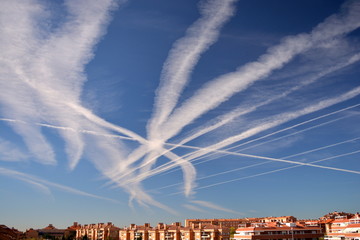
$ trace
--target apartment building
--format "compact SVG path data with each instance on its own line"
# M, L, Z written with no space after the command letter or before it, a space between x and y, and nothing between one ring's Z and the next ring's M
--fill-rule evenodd
M219 226L215 225L203 224L193 224L188 227L182 227L179 221L170 225L166 224L160 223L155 227L151 227L149 223L139 226L132 224L128 227L120 230L119 233L119 239L122 240L229 240L230 236L229 228Z
M76 230L78 226L76 222L72 226L65 229L59 229L54 226L51 224L44 228L38 229L33 229L31 228L25 231L24 235L25 239L62 239L72 237L76 235Z
M325 240L360 240L360 214L358 213L353 216L354 217L348 218L345 216L335 218L330 224L328 231L327 231L325 236Z
M259 222L257 223L248 223L241 225L236 231L234 235L234 240L317 240L324 236L324 234L320 226L310 226L303 223L297 222L298 223L292 222Z
M7 227L6 225L1 224L0 227L0 240L15 240L22 239L22 235L23 233L16 229Z
M187 219L186 218L185 223L186 228L192 224L204 224L217 225L230 228L231 227L236 228L240 225L238 224L250 223L254 223L261 222L265 223L270 222L296 222L297 220L295 217L291 216L283 216L279 217L273 217L253 218L249 218L229 219Z
M130 226L119 230L119 239L122 240L149 240L149 231L153 229L150 225L149 223L146 223L143 225L130 224Z
M116 227L110 222L106 223L88 224L83 225L79 225L79 226L76 230L76 239L82 239L85 237L90 240L108 240L106 239L118 240L119 238L119 232L120 228Z

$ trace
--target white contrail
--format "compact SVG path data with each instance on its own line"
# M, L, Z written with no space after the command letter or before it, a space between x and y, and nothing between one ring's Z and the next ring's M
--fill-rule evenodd
M220 30L234 13L234 3L238 0L224 0L220 1L210 0L201 4L201 18L196 21L187 31L185 36L175 42L163 67L160 82L155 99L153 118L149 119L148 134L150 140L158 138L159 131L158 127L165 121L176 105L180 95L187 83L194 68L201 56L218 38Z
M184 158L188 161L190 161L201 156L210 152L223 153L235 155L237 154L242 155L239 153L235 153L227 151L219 151L219 149L223 148L236 142L251 136L260 132L267 129L272 128L279 125L291 120L295 119L299 117L310 113L315 112L333 105L350 99L360 94L360 87L357 87L337 97L321 101L313 105L300 110L295 111L287 113L284 113L272 118L270 121L258 125L258 126L248 130L240 134L230 137L208 147L203 148L197 147L192 147L185 145L180 145L182 146L200 150L189 154L190 156ZM145 178L149 176L155 175L170 169L174 167L174 164L168 163L170 164L164 164L151 172L142 175L137 177L141 178Z
M322 123L318 124L294 133L286 135L276 139L277 140L281 138L288 137L288 136L297 134L301 132L307 131L333 122L347 117L349 116L344 116ZM339 112L342 111L350 109L350 107L348 107L343 109L327 114L323 115L313 119L317 119L334 114ZM186 160L190 158L194 153L194 151L183 156L181 157ZM195 160L198 160L205 157L205 155L199 157L193 158L190 160L189 161L191 162ZM339 144L329 146L329 147L334 146L347 142L352 141L358 139L356 138L354 139L348 140L344 142L338 143ZM185 145L177 145L177 144L172 148L178 147L182 147ZM174 169L166 172L167 174L177 170ZM199 163L197 164L203 163L208 161L210 160L206 160ZM214 152L211 153L213 154L217 154L218 152L216 151ZM167 143L166 144L170 146L174 144ZM229 148L225 150L228 151L231 149ZM210 153L210 155L206 155L208 158L211 154ZM171 164L170 163L166 165L168 166ZM309 120L305 122L309 122L311 120ZM259 165L257 164L253 165L255 166ZM162 165L162 167L167 167L163 165ZM324 149L328 147L323 147ZM285 157L287 158L291 157L290 155L289 157ZM200 178L196 179L199 180L199 179ZM240 151L235 151L238 152ZM197 153L196 151L195 154ZM213 160L215 159L210 159Z
M350 117L348 116L342 116L316 125L297 131L293 133L287 134L277 138L271 139L267 141L262 142L248 147L237 150L234 152L241 152L244 150L250 149L264 144L282 139L287 137L296 135L306 131L308 131L334 122L346 118ZM212 153L197 158L192 160L192 162L196 160L197 161L206 157L207 158L211 156L211 155L215 155L217 153ZM196 162L198 163L193 165L196 165L210 161L220 157L216 157L216 158L207 159L203 161L199 162ZM240 144L229 148L227 148L224 150L230 151L230 150L234 151L233 149L239 146L244 144ZM170 173L172 171L170 171L166 173ZM251 141L250 139L249 143ZM244 143L245 144L248 142Z
M360 55L359 53L350 57L346 62L335 65L326 70L322 71L314 76L303 81L298 85L278 94L273 94L276 96L263 101L258 104L249 107L243 108L240 107L236 109L217 118L216 122L207 126L202 128L196 132L185 138L178 143L179 145L184 144L190 141L214 130L232 121L236 118L240 116L254 111L258 108L266 105L276 100L280 99L301 88L316 81L317 80L329 74L339 70L352 64L360 60ZM348 108L352 108L360 105L360 103L356 105ZM341 110L340 111L348 110L346 109ZM298 124L293 127L299 126ZM174 148L170 149L173 150Z
M271 133L257 138L252 140L250 140L244 143L242 143L227 149L228 150L230 150L247 144L266 138L285 131L289 130L294 128L320 119L326 117L354 108L360 106L360 104L356 104L351 106L326 114L320 116L291 126L277 131ZM264 143L261 143L259 144L253 145L249 147L241 149L240 151L243 150L254 147ZM320 123L319 125L314 126L312 127L320 126L322 125ZM284 136L282 137L289 136L289 134ZM269 142L270 141L266 141L265 143ZM313 127L308 128L310 129ZM306 130L304 129L305 130L300 130L302 131ZM275 138L278 139L280 138ZM274 140L269 140L272 141Z
M188 204L183 204L182 206L192 211L196 211L202 213L210 214L210 212L204 210L196 206Z
M274 132L258 138L239 144L235 146L224 149L229 151L235 148L252 142L272 136L278 133L280 133L294 128L314 121L333 115L353 108L360 106L360 104L356 104L351 106L326 114L311 119L291 126ZM166 151L161 154L163 154L166 152L171 151L194 139L223 125L224 123L223 121L219 121L219 122L211 126L206 127L202 129L188 137L183 139L183 140L176 144L164 143L166 145L173 146L170 148ZM213 154L206 155L196 158L196 160L199 160L205 157L208 157L217 153L211 153ZM186 157L191 155L193 153L189 153L181 157ZM309 130L315 127L321 126L322 124L318 124L318 125L311 127ZM230 120L230 116L229 118L224 118L226 122ZM235 114L237 114L232 111L229 115ZM324 124L329 123L331 123L333 120L330 121L325 123ZM297 133L293 133L293 135L298 133L300 132L295 132ZM252 111L252 108L249 108L250 111ZM337 119L335 120L340 120L341 118ZM283 137L288 136L287 134ZM225 115L229 116L228 114ZM194 161L195 159L191 160ZM306 130L301 130L304 131Z
M321 101L318 103L300 110L295 111L281 114L275 117L271 118L271 120L258 125L258 126L248 130L240 134L230 137L210 146L211 149L220 149L239 141L250 136L252 136L262 131L279 125L307 114L318 111L333 105L350 99L360 94L360 86L337 97ZM191 159L195 158L197 154L193 154L190 158ZM200 156L206 153L200 153L199 157Z
M86 134L94 135L104 137L116 138L124 140L134 141L138 141L138 138L134 138L115 134L108 134L100 132L98 132L90 130L80 129L75 129L70 127L51 125L53 124L39 123L32 123L21 120L12 119L6 118L0 118L0 121L8 122L10 123L29 124L31 125L32 124L43 127L51 128L60 130L76 132Z
M137 159L144 155L148 147L146 145L142 145L138 152L133 152L132 155L128 156L126 160L118 164L114 171L110 171L105 174L115 182L118 182L120 178L115 176L121 173L126 173L122 175L121 174L121 178L127 176L135 170L131 169L126 168L135 162L130 159ZM169 157L168 158L172 159L182 168L184 172L185 190L185 194L188 195L191 193L191 186L193 186L193 182L196 175L196 171L194 167L186 162L182 161L179 157L171 153L164 154ZM109 134L105 134L98 132L70 128L68 127L64 127L47 124L39 123L32 123L39 126L40 126L62 130L71 131L75 131L81 133L104 137L117 138L128 140L136 141L137 139L117 135ZM10 119L4 118L0 118L0 121L4 121L14 123L27 124L31 124L21 120ZM138 156L139 153L141 156Z
M200 116L219 105L223 102L227 100L233 95L247 88L255 82L269 75L273 71L282 67L297 55L302 53L317 45L350 32L356 29L360 26L360 3L354 2L348 6L346 14L333 15L320 24L309 34L302 34L292 37L288 37L279 45L269 49L267 53L260 57L258 61L249 63L234 72L226 74L212 81L196 92L193 97L184 102L182 106L174 110L174 112L164 124L162 128L163 134L163 141L165 141L178 133L184 127Z
M157 135L160 133L158 128L168 116L175 106L181 93L188 81L193 69L203 52L207 50L217 39L221 28L229 18L233 15L234 11L233 3L237 0L226 0L222 1L210 0L201 5L201 11L202 17L193 24L187 31L186 35L175 43L167 59L164 64L163 70L161 76L160 83L155 100L153 117L149 120L148 131L149 144L156 142L160 137ZM148 153L150 154L144 160L142 164L143 168L142 171L148 170L155 163L158 153L154 150L149 149L147 152L142 145L139 149L135 149L134 153L130 157L129 162L135 162ZM188 172L184 174L189 176ZM159 144L158 148L162 146ZM185 185L188 186L187 182Z
M91 135L103 136L109 134L108 130L119 132L143 144L148 141L133 132L105 121L81 105L81 91L86 80L85 71L85 65L93 58L96 45L105 32L106 27L111 17L111 12L121 1L105 0L100 3L95 0L66 0L63 5L65 17L59 20L58 24L54 26L45 24L52 13L44 1L4 1L2 4L1 12L2 20L0 24L1 29L0 60L1 65L0 98L4 118L23 120L25 122L46 122L42 125L20 124L11 124L12 128L22 136L29 150L36 155L36 159L44 163L56 163L54 153L50 145L46 140L41 131L41 127L50 127L60 129L59 133L65 142L70 169L74 169L84 152L95 155L102 153L101 157L89 157L99 171L106 175L115 162L122 162L124 147L102 138L102 142L91 137ZM93 143L94 148L85 145L85 140ZM59 128L56 126L67 126L67 131L63 128ZM81 132L81 128L89 129ZM137 196L142 196L139 192Z
M225 154L229 155L238 156L249 158L259 159L272 161L276 162L280 162L294 164L303 166L307 166L325 169L344 172L352 173L356 174L360 174L360 171L357 171L346 169L331 167L313 164L311 163L306 163L295 161L291 161L289 160L276 158L260 156L248 154L233 152L211 148L210 147L204 148L192 146L184 145L182 146L191 149L199 150L199 152L216 152ZM142 181L142 180L160 173L169 169L173 168L174 167L170 165L170 166L158 168L159 169L155 169L150 173L140 175L135 178L125 181L125 184L129 183Z
M240 107L224 115L219 117L217 121L213 124L203 128L199 130L195 133L185 138L175 145L172 145L172 147L160 153L155 154L151 154L151 157L147 156L147 161L143 162L140 166L135 167L132 171L134 171L145 166L150 167L152 161L154 161L159 157L194 139L218 128L228 123L237 117L251 112L262 106L263 106L283 97L284 97L306 85L310 84L319 79L333 72L343 68L352 64L356 62L360 59L360 53L348 57L347 61L338 64L320 72L302 82L296 86L273 97L250 107L244 108ZM136 157L135 158L129 156L127 160L131 163L138 160L150 151L152 150L150 149L147 151L143 149L146 147L139 147L143 150L138 149L134 150L134 153L141 151L141 155L131 155ZM359 104L340 110L305 122L292 126L294 127L331 115L354 107L360 105ZM200 159L206 157L204 156L197 158ZM164 145L171 145L165 142ZM226 149L229 150L235 147ZM191 155L189 154L183 157Z
M0 167L0 174L4 175L24 181L33 184L38 187L40 186L41 188L49 190L46 186L54 187L61 190L78 195L95 198L103 200L111 201L112 202L119 203L119 201L104 197L84 192L70 187L55 183L27 174L17 171Z
M80 117L79 113L87 117L91 115L79 106L82 85L86 79L84 73L84 67L93 57L94 47L104 33L106 25L109 21L111 11L117 4L111 0L103 0L100 5L97 1L65 1L64 5L67 16L59 22L58 26L51 29L52 26L43 24L51 14L47 8L46 2L31 1L25 2L5 1L2 7L4 11L2 15L5 22L1 25L2 33L1 40L4 44L2 48L2 75L0 99L6 110L5 115L12 118L34 121L42 121L46 119L52 123L69 126L76 129L83 125L84 120ZM67 132L61 131L60 133L64 139L71 169L75 167L82 154L84 146L82 136L74 132ZM12 127L23 136L30 150L34 152L39 147L30 145L38 142L43 142L44 148L48 145L39 128L20 125ZM39 141L30 141L34 136L38 136ZM43 154L45 159L55 159L53 157ZM47 152L51 153L51 147L47 146ZM37 154L40 160L42 154ZM32 12L36 9L36 15ZM86 9L82 6L86 4ZM15 21L14 16L18 17Z
M250 175L252 176L242 177L225 181L212 184L200 187L198 187L194 190L198 190L212 187L228 183L251 178L265 175L269 174L286 170L302 166L300 165L295 165L297 166L292 166L278 169L270 171L265 172L258 174ZM323 161L329 160L340 157L355 154L360 152L360 150L359 150L335 156L327 158L314 161L310 162L311 163L315 163ZM173 193L169 195L179 194L182 192L176 192L178 193ZM360 174L360 172L357 172L357 174Z
M222 207L215 204L207 201L197 200L191 200L193 201L189 201L191 202L207 208L208 208L221 211L235 214L239 214L239 213L233 210Z
M295 154L284 157L282 158L287 159L292 158L294 157L303 155L314 152L330 148L347 143L355 141L360 139L360 137L356 137L358 138L354 138L343 141L328 145L309 150ZM273 163L273 161L265 161L267 162L263 162L250 165L233 169L213 174L198 178L195 180L201 180L213 177L220 175L227 174L233 172L235 172L241 170L271 163ZM177 183L169 185L150 190L153 191L159 190L167 188L181 185L181 183ZM350 152L345 155L343 154L338 156L345 156L351 154L355 153L354 152ZM332 156L331 158L329 158L321 159L321 161L329 160L333 158Z
M180 166L183 172L184 178L184 193L187 197L192 194L192 187L194 186L194 182L196 177L196 170L193 165L189 162L171 152L167 152L163 155L172 161L171 163L177 166ZM122 182L126 185L129 182L133 183L136 182L142 182L140 181L136 181L137 177L131 177L137 169L142 169L146 168L147 164L152 164L153 158L151 157L148 161L143 163L139 166L132 168L128 168L125 172L113 171L110 172L111 180L116 183ZM132 155L134 159L145 154L147 151L141 148L138 148L138 152L132 152L131 156ZM147 174L147 172L143 172L138 174L140 175ZM165 151L162 147L158 150L163 152ZM122 180L127 176L128 180ZM129 165L127 162L127 166Z

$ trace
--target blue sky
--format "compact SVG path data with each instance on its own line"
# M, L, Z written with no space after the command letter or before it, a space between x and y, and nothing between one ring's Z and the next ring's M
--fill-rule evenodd
M0 222L20 229L45 227L49 222L60 228L70 226L74 220L84 224L111 221L120 227L131 224L183 221L187 218L234 218L291 215L300 218L317 218L334 210L352 212L359 212L360 152L360 86L359 82L360 50L360 1L293 1L190 1L140 0L118 1L6 1L1 1L0 144Z

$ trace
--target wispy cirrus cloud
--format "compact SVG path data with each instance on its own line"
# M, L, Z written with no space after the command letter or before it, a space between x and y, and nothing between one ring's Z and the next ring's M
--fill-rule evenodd
M218 1L210 0L201 4L200 9L202 16L188 28L185 36L175 42L164 65L161 76L160 83L155 100L153 117L149 120L148 133L150 139L157 139L162 136L156 136L160 133L158 128L164 123L175 107L180 96L183 90L190 79L191 74L202 54L217 40L221 28L229 19L234 13L234 3L238 0L232 0Z
M209 208L215 210L231 213L236 214L237 214L238 216L239 212L226 208L220 206L213 203L207 201L197 200L192 200L191 202L201 206L204 207Z
M197 206L189 204L183 204L182 206L192 211L194 211L202 213L208 213L210 212L206 211L203 209Z
M336 53L332 61L320 70L312 68L315 73L282 91L273 91L270 97L266 94L255 102L240 103L235 109L229 111L199 128L176 144L168 142L180 133L195 120L226 102L233 96L250 88L259 81L268 77L276 70L282 69L296 57L307 54L312 50L325 47L337 51L333 41L344 39L360 26L360 4L355 1L348 2L341 13L331 16L314 28L311 32L288 37L279 44L270 48L256 60L239 67L236 71L225 74L214 79L197 90L192 97L179 105L180 96L190 81L192 73L201 57L218 40L221 29L234 13L236 0L204 1L200 7L200 17L187 31L184 37L175 42L163 67L159 87L156 93L153 114L147 125L147 137L143 137L124 127L108 122L82 105L81 95L86 81L85 67L94 56L96 45L104 35L113 11L121 2L106 0L101 2L80 0L76 1L64 1L63 5L58 5L64 12L64 17L52 26L52 11L47 2L34 0L25 2L5 0L1 9L0 61L0 100L2 120L8 122L14 131L21 136L29 151L40 163L53 165L57 164L54 147L42 132L42 127L51 128L59 133L64 142L70 170L74 169L82 158L88 158L99 171L117 187L124 189L130 195L130 202L134 201L143 206L155 206L177 215L171 208L157 201L144 189L142 182L147 178L180 166L183 173L184 190L185 196L191 196L196 185L196 169L192 163L196 159L213 152L229 155L252 158L359 174L358 171L287 160L233 152L222 149L238 142L303 116L354 98L360 94L360 87L354 87L346 92L337 92L335 97L318 98L316 103L306 102L302 105L246 124L243 131L222 136L206 147L190 146L184 145L190 141L229 124L240 117L257 111L262 107L267 106L330 74L343 69L359 61L360 55L354 51L343 57ZM99 198L97 196L8 169L0 168L0 173L30 183L46 192L52 187L76 194ZM189 200L191 204L185 204L185 208L202 211L198 206L230 213L236 212L206 201ZM193 151L183 155L172 152L176 147L185 147ZM24 159L23 155L14 149L7 159ZM135 141L137 145L126 146L121 140ZM0 147L11 149L11 145L0 140ZM162 156L168 160L160 164L157 159Z
M274 70L282 68L296 56L327 41L332 41L335 37L340 37L357 29L360 25L360 7L358 2L352 2L343 13L337 15L333 15L320 24L307 34L301 34L285 38L279 45L270 48L267 53L259 57L257 61L246 64L234 72L226 74L215 79L208 83L197 91L193 96L184 102L181 106L176 109L163 126L164 142L179 133L183 127L189 124L197 118L210 110L215 108L235 94L247 88L256 82L270 75Z
M117 203L119 203L119 201L100 196L92 194L70 187L56 183L52 182L36 177L32 175L17 171L1 167L0 168L0 173L1 175L5 175L28 183L33 185L43 191L44 193L51 194L50 187L54 188L70 193L83 196L105 200Z
M17 145L0 137L0 160L5 161L11 161L9 162L18 161L23 161L29 158L28 157L28 156L23 150L19 149Z

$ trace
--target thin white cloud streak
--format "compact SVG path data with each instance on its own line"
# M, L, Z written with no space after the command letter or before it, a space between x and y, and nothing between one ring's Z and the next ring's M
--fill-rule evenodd
M286 138L287 137L296 135L316 128L321 127L328 124L341 120L342 119L350 117L348 116L344 116L334 119L330 120L301 130L295 132L290 134L283 135L283 136L272 139L244 148L234 151L237 152L241 152L245 150L260 146L261 145L269 143ZM201 156L201 157L191 160L193 161L197 161L201 159L206 157L207 158L211 156L211 155L215 155L217 153L212 153L210 154ZM214 160L215 159L220 157L215 157L217 158L211 158L197 163L196 165L202 163L203 163ZM238 146L239 145L230 148L226 148L227 151L233 149Z
M101 2L80 0L76 1L69 0L64 2L65 17L59 20L59 24L55 27L42 24L51 22L51 12L45 2L33 1L24 2L8 1L2 2L1 23L1 53L0 86L2 90L0 96L4 118L21 120L29 123L47 122L47 127L66 126L69 131L59 128L59 132L65 142L69 163L69 168L74 169L88 146L84 144L85 139L80 129L84 127L90 129L85 133L101 135L110 135L107 130L112 130L126 135L142 143L146 142L143 138L128 130L105 121L81 105L81 91L86 78L84 71L86 64L93 58L95 46L104 34L107 25L111 17L111 12L117 5L114 0L106 0ZM41 128L46 125L12 124L13 129L22 136L30 151L36 155L40 162L56 164L55 156L51 146L41 132ZM124 146L117 149L111 149L119 146L98 144L94 147L100 152L106 152L114 154L105 161L111 162L124 160ZM109 167L104 167L101 163L101 158L90 158L98 170L105 175L109 172Z
M238 117L254 111L260 107L268 104L274 101L282 98L299 89L304 86L308 85L329 74L344 68L360 60L360 54L355 54L350 57L346 62L335 65L326 70L324 70L312 77L307 79L296 86L288 90L275 95L275 97L262 101L258 104L245 108L239 107L234 110L219 117L215 121L215 123L211 123L194 133L187 137L182 140L176 145L157 156L156 158L159 157L165 153L171 151L184 144L190 141L208 133L216 129L229 123ZM307 123L305 122L300 124L295 125L291 128ZM276 133L290 129L289 127L284 130L278 131ZM360 105L359 103L357 105L349 107L350 108ZM343 111L349 109L347 108L339 111ZM229 150L237 146L226 149ZM327 115L321 116L321 118L327 116ZM314 118L316 119L310 121L316 120L319 118ZM247 142L242 144L247 144Z
M196 188L196 190L198 190L212 187L228 183L246 179L252 178L265 175L282 171L298 167L301 167L301 165L294 165L296 166L292 166L278 169L261 173L260 174L256 174L249 176L233 179L208 185ZM341 157L346 156L347 156L358 153L360 152L360 150L356 150L358 151L355 151L347 153L334 156L327 158L322 159L310 162L311 163L315 163L323 161L325 161ZM176 193L169 194L172 195L179 194L182 192L178 192Z
M274 94L275 96L260 102L261 103L245 108L239 107L234 110L219 117L217 119L215 124L210 124L210 125L199 130L195 133L188 137L187 137L180 142L179 145L184 144L196 138L212 131L220 127L225 125L233 120L238 117L252 112L256 110L260 107L264 106L279 99L283 98L287 96L291 93L322 78L327 75L334 72L344 68L360 60L360 55L359 53L350 57L346 62L342 63L332 66L328 69L316 74L312 77L307 79L296 86L289 89L278 94Z
M209 148L205 148L197 147L193 146L183 145L183 147L191 149L199 150L199 152L204 151L209 152L213 151L214 152L221 153L229 155L244 157L249 158L259 159L272 161L276 162L280 162L294 164L303 166L316 167L316 168L332 170L337 171L351 173L356 174L360 174L360 171L357 171L346 169L331 167L319 165L309 163L305 163L296 161L292 161L284 159L275 158L260 156L254 155L227 151ZM172 168L174 166L166 166L168 167L164 167L161 169L156 169L151 172L151 174L141 175L137 177L125 182L125 184L131 183L134 182L139 182L146 178L150 177Z
M85 138L86 142L86 149L85 153L88 158L93 162L95 166L103 175L111 180L115 184L129 194L130 198L129 204L131 204L133 199L142 206L147 207L150 205L157 207L166 211L173 214L177 214L172 209L157 201L153 199L150 195L146 193L142 187L140 182L134 182L129 184L125 184L125 182L115 176L113 169L118 169L117 174L127 174L127 177L131 179L134 178L134 174L129 172L131 169L126 162L123 167L118 168L123 161L126 158L123 153L125 152L121 143L117 141L113 141L114 136L105 135L103 138L100 138L96 135L90 134ZM96 130L95 126L93 129ZM99 129L100 131L103 129Z
M190 123L194 120L210 110L218 106L223 102L228 100L231 96L247 88L259 80L269 75L273 71L282 67L296 56L318 45L353 31L360 26L360 4L357 2L353 2L347 6L345 13L331 16L322 23L315 27L311 33L307 34L301 34L291 37L286 38L282 43L277 46L270 48L267 53L261 56L258 61L252 62L245 65L235 72L229 73L215 79L196 92L193 97L185 101L179 108L175 109L173 113L162 127L163 135L163 142L180 132L182 128Z
M290 89L279 94L273 94L276 96L269 99L262 101L258 104L245 108L240 107L230 112L219 117L214 124L204 127L188 137L185 138L176 144L170 144L165 142L164 144L172 147L160 153L154 154L149 154L142 164L132 169L131 172L135 171L138 169L142 168L142 171L140 173L148 171L150 167L157 158L167 153L192 140L218 128L230 122L236 118L240 116L254 111L258 108L265 105L270 103L276 100L284 97L306 85L310 84L323 77L329 74L344 68L360 60L360 54L355 54L347 58L347 61L332 66L325 70L323 70L312 77L306 79L296 86L291 88ZM134 150L133 154L129 155L128 160L131 164L139 159L153 149L149 149L147 152L145 146L143 146L138 149ZM293 126L285 129L284 131L294 127L299 126L318 119L352 108L359 105L359 104L328 114ZM198 160L207 156L205 155L196 159ZM184 157L191 155L191 153L181 157ZM226 149L229 150L235 147ZM142 152L140 155L138 151ZM166 173L173 172L170 171Z
M269 143L283 139L287 137L293 136L310 130L324 126L346 118L351 117L349 116L343 116L336 118L313 126L297 131L296 132L284 135L283 136L268 140L264 142L260 143L244 148L238 150L236 150L240 152L244 150L251 149L258 146L268 143Z
M200 5L201 17L193 25L188 28L185 36L175 42L171 50L167 59L164 64L157 93L155 98L154 111L153 117L149 120L148 129L148 133L149 139L159 139L159 127L168 117L176 105L179 98L182 92L189 80L191 74L195 66L198 62L202 54L213 44L217 41L221 28L235 12L234 3L238 0L224 0L222 1L210 0Z
M141 146L132 153L126 161L131 164L148 154L140 166L131 171L141 168L141 172L145 172L151 169L157 159L158 154L155 148L151 151L152 144L162 137L156 136L160 133L158 128L171 112L175 106L182 91L189 80L192 71L196 64L199 60L201 55L217 40L221 28L225 23L234 13L234 7L233 5L236 0L230 0L220 1L210 0L201 5L201 11L202 15L200 19L195 22L187 31L185 36L177 41L170 52L168 57L164 64L163 70L161 76L160 83L155 100L153 117L149 120L148 129L148 136L151 142L146 146ZM185 183L185 189L188 189L190 179L194 179L196 173L192 166L183 161L177 161L185 171L184 174L190 177ZM187 196L191 191L185 190ZM155 147L160 148L161 144Z
M67 186L55 183L27 174L21 172L0 167L0 174L8 176L14 178L33 184L37 187L39 187L44 190L48 193L50 193L50 189L46 186L54 187L63 191L74 194L98 199L103 200L119 203L117 200L115 200L108 198L103 197L81 191Z
M78 105L83 83L86 79L83 72L85 64L89 62L93 55L94 46L105 32L105 27L110 17L110 12L114 6L114 1L102 1L101 5L94 1L66 1L64 5L68 14L56 29L50 29L40 23L48 20L50 13L45 5L41 5L38 1L32 1L28 3L11 1L5 1L4 6L5 11L3 15L4 23L1 27L3 33L1 39L4 49L13 49L5 52L0 62L4 63L1 76L3 89L2 102L5 106L4 115L17 119L31 120L33 122L40 121L45 119L59 125L66 125L76 129L80 127L82 122L78 115L79 111L73 111L68 105ZM56 162L51 148L38 127L20 126L13 126L23 137L32 152L35 152L39 159L45 163L48 161L52 163ZM70 161L69 165L71 169L75 167L82 154L84 146L80 134L60 131L66 143L66 151ZM48 154L37 153L37 149L41 149L41 144ZM32 12L33 6L37 7L36 14ZM33 146L34 142L42 143ZM6 81L9 77L13 81ZM41 159L41 155L46 156ZM87 7L83 8L84 3ZM18 19L13 20L14 16ZM24 102L27 106L23 107ZM33 140L34 136L38 138Z
M350 106L324 115L305 121L277 131L271 133L243 143L237 145L230 148L227 148L227 150L229 150L248 144L259 140L264 139L277 134L294 128L323 118L354 108L360 106L360 104L356 104L351 106ZM258 144L254 145L253 145L249 147L241 149L240 151L243 150L257 146L263 143ZM319 124L313 127L320 126L322 126ZM266 141L265 143L269 142L270 141ZM288 136L290 135L286 135L284 136Z
M126 189L127 187L123 185L119 184L120 180L125 177L131 178L131 176L135 169L129 169L129 166L135 162L130 159L137 159L141 157L137 156L132 156L138 154L145 155L147 147L146 145L142 145L142 147L138 149L138 153L132 152L125 160L118 163L118 158L121 158L121 153L114 153L104 159L114 159L107 164L102 161L99 162L98 159L103 159L108 153L120 148L119 146L112 147L103 153L94 157L94 155L88 156L94 160L93 161L98 167L105 175L111 179L113 183ZM184 191L187 196L191 194L191 188L194 184L194 180L196 176L196 171L194 167L190 164L181 160L178 156L171 153L167 153L168 158L173 159L184 171ZM75 129L67 127L56 126L48 124L36 123L32 123L39 126L68 131L77 131L75 132L99 136L113 138L120 138L120 139L136 141L138 139L110 134L105 134L101 132L92 131ZM0 118L0 121L22 124L31 124L24 121L11 119ZM109 142L99 149L105 149L114 143ZM95 146L103 146L103 141L99 141ZM170 209L164 207L164 205L158 205L167 211ZM104 169L103 170L103 166L111 166ZM149 200L150 196L145 197ZM116 155L116 159L112 158ZM136 193L132 195L137 196ZM152 200L153 204L156 202ZM122 174L120 177L117 175ZM157 205L158 203L154 204Z
M0 118L0 121L19 124L32 124L43 127L56 129L60 130L76 132L78 133L94 135L104 137L116 138L124 140L135 141L139 141L137 140L139 139L130 137L113 134L107 134L102 132L98 132L91 130L79 129L75 129L70 127L51 125L52 124L38 123L33 123L27 122L20 120L5 118Z
M192 211L195 211L203 213L209 213L211 212L205 211L205 210L193 205L187 204L183 204L182 206Z
M0 137L0 160L4 161L8 161L12 162L17 161L23 161L27 159L28 157L28 155L26 154L19 148L14 144Z
M360 94L360 86L337 97L321 101L317 103L303 109L291 112L280 114L274 117L270 118L270 120L262 122L256 127L254 127L240 134L230 137L210 146L210 149L220 149L244 139L254 135L262 131L272 128L289 121L297 118L301 116L309 114L315 112L333 105L350 99L355 97ZM206 153L202 152L204 153L194 154L186 160L191 160Z
M20 180L29 184L40 190L40 191L46 195L52 195L52 194L49 188L43 184L40 183L30 179L25 176L21 173L16 171L11 170L0 167L0 174L3 175L16 179Z
M282 158L287 159L307 154L322 150L327 149L341 145L347 143L353 142L360 139L360 137L356 137L358 138L354 138L343 141L328 145L316 148L302 152L291 155ZM195 179L197 180L201 180L206 179L225 174L242 170L267 164L272 163L274 162L272 161L265 161L267 162L263 162L250 165L233 169L209 175L199 178ZM159 190L163 189L176 186L181 185L181 183L178 183L174 184L168 185L154 189L151 190L153 191ZM321 159L321 161L327 160L328 158L324 159Z
M235 214L239 214L239 213L233 210L222 207L215 204L207 201L193 200L191 201L189 202L191 202L199 205L204 207L216 210L226 212Z
M164 210L174 215L178 215L177 211L159 202L154 200L150 195L146 193L139 183L132 183L130 184L125 186L121 184L120 186L126 189L128 192L130 196L130 200L129 204L131 207L132 203L131 204L132 200L136 200L138 203L144 207L148 207L148 203L154 206Z
M291 163L291 161L283 160L252 155L219 150L220 149L244 139L254 135L260 132L274 127L304 115L312 113L331 106L338 103L348 100L357 96L360 94L360 87L357 87L339 96L321 101L313 105L296 111L280 114L261 124L240 134L232 136L221 141L215 144L203 148L184 145L180 145L183 147L186 147L194 149L199 151L192 152L190 157L183 157L186 161L190 161L201 156L211 152L222 153L241 156L248 157L270 160L279 161L283 161ZM143 179L158 174L173 168L175 165L171 163L165 164L145 174L140 175L136 178ZM327 167L321 166L313 166L316 167L325 168ZM303 164L298 162L292 162L295 164ZM352 172L349 170L343 170L346 171Z
M171 152L167 152L162 147L158 150L164 152L164 156L165 156L173 162L171 163L177 166L180 166L183 172L184 186L184 194L189 197L192 193L192 188L195 184L196 174L196 170L192 164L182 158ZM142 171L150 166L147 166L153 164L154 156L150 153L149 159L145 160L141 165L131 168L126 168L126 172L122 173L117 170L113 171L110 171L111 180L116 183L122 182L126 186L128 182L133 183L137 182L139 183L142 181L136 181L137 177L134 176L136 170L140 169L140 173L138 175L148 174L147 173L151 169L147 169L147 171ZM133 160L140 156L142 156L147 153L146 146L141 146L134 151L130 154ZM119 165L114 169L119 169ZM125 166L129 166L128 162ZM154 154L158 154L155 151ZM132 176L134 177L128 177Z

